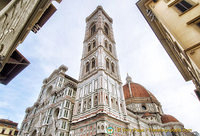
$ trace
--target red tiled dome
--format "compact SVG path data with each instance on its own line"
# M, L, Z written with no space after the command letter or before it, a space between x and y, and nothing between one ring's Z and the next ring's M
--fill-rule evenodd
M123 86L123 90L125 99L134 98L148 98L152 101L158 103L159 103L155 96L150 92L143 87L142 85L135 83L131 82L130 84L130 88L132 93L132 97L129 90L129 85L127 84Z
M130 83L130 86L133 97L150 97L150 96L146 89L142 86L136 83ZM123 87L125 99L132 97L131 96L129 89L129 88L128 84L124 85Z
M126 101L126 104L129 104L135 102L143 103L147 103L151 102L152 104L152 102L157 104L160 105L159 101L156 98L152 93L147 90L141 85L137 83L131 82L130 82L126 84L123 87L124 96ZM130 86L131 92L130 94L129 87L129 83L130 83ZM131 95L132 92L132 97Z
M165 114L161 116L161 119L162 123L175 122L179 122L176 118L170 115L167 115Z

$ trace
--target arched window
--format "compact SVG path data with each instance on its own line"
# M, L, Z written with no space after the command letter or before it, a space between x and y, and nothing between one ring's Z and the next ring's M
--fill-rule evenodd
M91 45L89 43L88 48L88 53L91 49Z
M106 103L108 106L108 96L106 96Z
M104 28L105 33L108 35L109 33L109 27L107 23L105 23Z
M95 63L95 59L93 57L92 62L92 68L94 68L96 64Z
M142 110L146 110L147 109L145 105L142 105Z
M83 107L83 111L87 110L86 109L86 101L84 101Z
M96 41L94 39L93 44L93 48L97 47L96 46Z
M115 72L114 67L115 69L114 62L113 64L112 62L111 67L113 74Z
M86 71L87 73L90 69L90 63L88 61L86 64Z
M106 68L109 69L109 59L106 59Z
M59 114L59 110L60 111L58 107L54 112L54 118L56 118L57 119Z
M108 45L107 40L105 40L105 44L104 42L105 46L105 48L109 48L108 47L107 43Z
M95 33L96 29L96 25L95 24L93 25L92 26L90 30L91 30L91 35L93 35Z
M90 109L91 107L91 99L89 99L87 108Z
M96 95L94 98L94 106L95 108L98 104L98 97Z
M112 52L112 45L110 43L109 48L110 52Z

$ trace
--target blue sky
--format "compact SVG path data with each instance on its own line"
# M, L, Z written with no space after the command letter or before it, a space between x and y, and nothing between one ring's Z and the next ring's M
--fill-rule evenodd
M154 94L161 103L164 111L167 114L171 114L184 124L186 128L199 131L200 133L199 124L200 120L199 115L200 113L199 102L194 93L194 85L190 82L185 82L183 78L163 48L139 11L135 5L136 1L134 0L108 0L63 0L61 4L56 4L57 11L36 35L31 32L27 37L23 43L17 49L32 63L13 80L6 86L0 84L0 118L7 118L16 122L21 123L25 114L25 109L28 107L33 105L39 94L42 84L43 79L49 76L53 70L64 64L70 69L66 73L78 80L78 78L82 48L86 24L85 23L85 18L95 10L98 5L102 5L104 9L113 20L113 28L119 62L120 72L124 84L127 73L132 77L133 81L141 84Z

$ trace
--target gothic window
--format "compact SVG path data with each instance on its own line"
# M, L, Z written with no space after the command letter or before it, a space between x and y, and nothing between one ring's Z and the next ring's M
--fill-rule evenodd
M94 98L94 106L95 108L98 104L98 97L96 95Z
M110 43L109 47L109 51L112 52L112 45Z
M104 43L105 44L105 48L108 48L108 43L106 39Z
M114 63L113 64L112 62L111 67L113 74L115 72L114 67Z
M48 115L46 118L46 123L44 124L48 124L50 120L50 117Z
M86 64L86 72L89 72L90 67L90 63L88 61Z
M62 127L60 128L65 129L66 127L66 121L63 121L62 123Z
M64 117L66 117L67 119L68 115L68 110L64 110Z
M81 102L80 104L79 102L78 109L77 113L80 113L81 106Z
M68 101L66 101L65 106L67 108L69 108L70 102Z
M88 48L88 53L91 49L91 45L89 43Z
M83 108L83 113L86 109L86 101L84 101Z
M106 103L108 106L108 96L106 96Z
M109 27L107 23L105 23L104 28L105 33L108 35L109 33Z
M142 105L142 110L146 110L147 109L145 105Z
M95 66L95 59L93 57L92 62L92 68L96 67Z
M109 69L109 59L106 59L106 68Z
M91 28L91 35L93 35L95 33L96 29L96 25L94 24Z
M93 44L93 48L97 47L96 46L96 41L94 39Z
M175 5L176 8L182 13L188 10L194 6L194 4L189 0L183 0L181 1L176 4Z
M72 94L72 96L75 96L76 95L76 91L74 90Z
M71 96L72 92L71 88L70 90L69 88L68 95Z
M91 107L91 99L89 99L87 108L90 109Z
M54 118L58 118L59 112L59 108L57 108L54 112Z
M112 109L114 105L113 104L113 99L111 97L111 103Z

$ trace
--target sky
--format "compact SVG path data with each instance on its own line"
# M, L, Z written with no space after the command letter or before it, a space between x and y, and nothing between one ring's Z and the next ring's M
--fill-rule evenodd
M24 117L26 108L32 106L37 99L44 79L48 77L53 71L63 64L69 68L66 73L76 79L78 79L80 68L80 61L83 47L83 43L86 24L84 19L88 16L95 10L98 5L101 5L108 14L113 20L113 28L119 62L119 65L121 77L124 84L127 73L131 76L133 81L140 84L153 93L160 102L164 111L164 113L172 115L184 124L185 128L200 132L199 124L200 120L200 104L194 92L195 87L191 81L187 82L185 81L149 26L135 4L137 0L63 0L61 4L53 3L57 6L57 11L41 29L37 34L31 32L27 37L23 43L19 45L17 49L32 63L25 69L7 85L0 84L0 118L10 119L11 120L19 123L19 127Z

